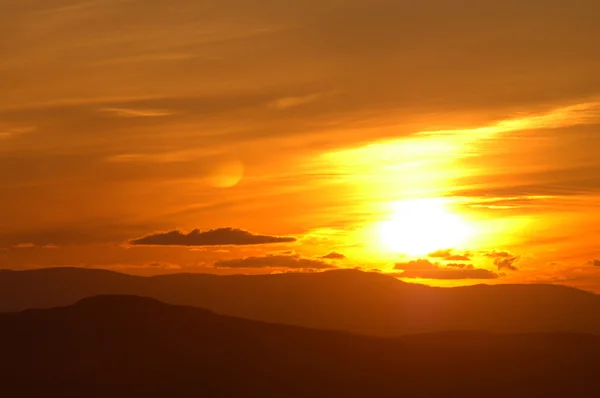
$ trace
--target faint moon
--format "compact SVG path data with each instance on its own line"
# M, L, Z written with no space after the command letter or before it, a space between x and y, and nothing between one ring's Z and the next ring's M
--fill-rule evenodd
M209 181L210 185L221 188L227 188L235 186L241 181L244 175L244 164L238 160L227 160L225 161L221 161L214 164L209 177Z

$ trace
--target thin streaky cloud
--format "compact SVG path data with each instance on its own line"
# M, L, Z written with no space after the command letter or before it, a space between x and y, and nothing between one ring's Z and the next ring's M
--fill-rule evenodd
M14 137L19 135L34 132L38 129L34 126L12 126L14 127L8 126L4 126L0 123L0 139L6 139Z
M298 255L267 255L260 257L251 257L229 260L224 260L216 262L214 266L218 268L277 268L300 269L330 269L335 267L327 262L321 260L305 258Z
M279 99L268 104L268 107L279 110L284 110L301 106L316 102L320 100L323 96L323 94L313 94L309 95L296 97L287 97Z
M549 110L549 111L503 120L491 125L467 129L428 131L419 132L419 135L462 135L476 139L492 136L498 134L519 131L545 129L552 128L554 129L581 125L594 124L600 122L600 101L592 101L581 103L568 105Z
M123 117L159 117L170 116L174 114L173 112L167 110L151 109L138 109L116 108L104 108L100 111L116 114L115 115Z

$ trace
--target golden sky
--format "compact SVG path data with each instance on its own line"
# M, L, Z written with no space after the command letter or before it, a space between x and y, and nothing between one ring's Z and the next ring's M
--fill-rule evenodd
M172 272L263 273L358 267L392 273L406 280L438 285L545 282L564 283L600 292L600 50L600 4L595 0L476 1L300 0L265 2L242 0L1 0L0 9L0 268L23 269L55 266L101 267L139 274Z

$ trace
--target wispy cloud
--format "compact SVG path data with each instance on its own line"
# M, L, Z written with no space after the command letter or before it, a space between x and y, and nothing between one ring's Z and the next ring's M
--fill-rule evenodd
M28 133L34 132L37 128L33 126L14 126L4 125L0 122L0 140L9 138L23 134Z
M121 3L131 2L136 0L85 0L81 1L75 1L70 4L58 6L45 9L38 12L39 15L48 15L66 13L80 13L78 12L94 9L98 7L110 5L115 5Z
M96 62L95 66L109 66L123 64L135 63L140 64L149 63L176 62L198 60L210 60L215 61L219 59L217 56L211 56L190 52L175 52L167 51L156 53L154 52L128 56L104 59L104 60Z
M301 106L316 102L322 98L324 94L311 94L309 95L293 97L289 97L281 98L269 103L268 106L271 108L279 110L284 110Z
M125 117L161 117L173 115L173 113L167 110L153 109L138 109L116 108L103 108L102 111L114 114L118 116Z
M182 151L177 151L157 153L131 153L112 155L105 158L105 162L116 163L133 163L137 162L158 163L184 162L192 160L200 155L198 151L194 151L180 150Z
M427 257L435 258L439 258L448 261L470 261L470 257L469 253L460 254L454 253L454 249L446 249L444 250L440 250L430 253Z
M35 244L31 243L22 243L12 246L17 249L26 249L35 248L36 246Z
M419 135L461 135L474 140L479 140L496 134L541 129L555 129L597 123L600 119L600 101L587 102L564 106L552 109L548 111L519 116L503 120L491 125L480 127L465 129L452 129L433 131L422 131Z
M344 254L334 251L331 252L321 257L322 259L339 260L343 260L347 258Z
M505 251L491 251L493 252L486 253L485 256L492 258L494 263L498 268L498 270L505 270L514 271L518 270L515 264L522 256L515 255L509 252Z
M430 261L425 259L421 259L403 263L396 263L395 269L403 272L397 274L400 278L415 279L457 280L476 279L499 279L501 275L486 269L476 268L471 265L458 266L454 264L445 266Z
M215 267L226 268L279 268L302 269L325 269L336 268L325 261L313 259L305 258L298 255L267 255L262 257L250 257L239 259L219 261L215 263Z
M38 245L34 243L28 243L30 242L26 243L20 243L12 246L12 248L17 249L57 249L60 247L52 244L48 244Z

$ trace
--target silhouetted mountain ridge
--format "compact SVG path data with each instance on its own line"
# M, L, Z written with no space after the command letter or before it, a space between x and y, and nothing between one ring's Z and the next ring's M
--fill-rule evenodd
M154 298L167 303L201 307L222 314L262 321L321 329L342 330L369 335L388 336L456 330L514 333L525 332L563 332L600 333L600 296L572 288L552 285L481 285L451 288L439 288L402 282L391 276L354 270L341 270L318 273L299 273L249 276L245 275L223 276L199 274L180 274L151 277L139 277L102 270L77 269L73 268L0 273L0 312L18 311L29 308L44 308L68 305L89 296L104 295L134 295Z
M44 396L79 397L121 397L176 396L181 398L202 396L221 397L326 397L341 396L354 398L411 396L434 397L458 396L463 397L543 397L592 396L600 391L596 375L600 360L600 336L557 333L505 335L490 333L460 332L407 336L396 338L378 338L259 322L220 315L199 308L168 305L152 299L134 296L105 296L85 298L72 306L0 314L0 350L4 358L0 365L0 381L3 393L24 398Z
M87 310L97 308L113 311L118 309L117 305L121 307L125 307L129 310L136 309L142 307L161 306L168 305L154 298L130 295L99 295L84 298L76 302L73 307L85 309Z

